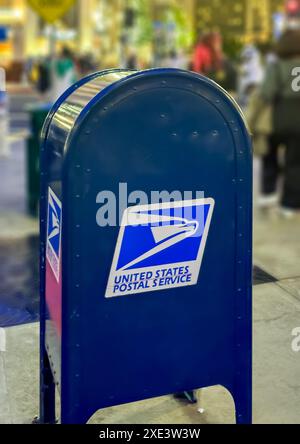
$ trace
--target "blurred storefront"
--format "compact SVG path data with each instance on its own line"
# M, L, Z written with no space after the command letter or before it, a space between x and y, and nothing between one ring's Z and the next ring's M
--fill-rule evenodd
M11 82L21 82L24 75L24 66L28 60L35 57L47 55L49 52L49 46L51 29L29 6L26 0L0 0L0 51L1 65L7 68L7 79ZM76 34L76 21L74 20L76 8L72 8L63 21L59 22L56 31L58 41L74 41Z
M102 66L115 66L123 62L124 58L131 58L133 48L141 66L146 66L150 64L153 54L157 54L158 58L166 56L168 52L179 46L185 48L193 44L194 26L194 0L76 0L68 12L55 23L55 29L48 24L31 9L26 0L0 0L0 53L2 64L21 61L33 57L45 56L49 54L51 45L50 41L55 39L55 51L59 50L61 46L66 45L75 50L77 54L92 53L99 61Z
M24 43L26 38L24 34L25 30L24 23L24 13L23 2L20 0L0 0L0 50L1 66L7 67L8 61L13 59L15 63L11 71L15 73L14 74L17 81L21 75L22 69L19 60L23 57L24 49ZM10 78L10 72L6 77Z
M33 11L26 0L0 0L0 50L1 64L19 64L29 59L49 55L51 48L51 41L55 40L55 51L66 45L78 54L92 54L100 67L119 66L144 67L163 64L169 58L175 55L180 58L184 54L187 58L200 32L207 30L218 29L223 34L229 53L245 43L252 41L265 43L272 38L274 31L273 17L284 10L285 0L80 0L76 0L64 16L55 22L55 28L48 24ZM13 71L17 77L18 68Z
M237 47L251 42L262 43L268 42L273 38L274 18L274 14L282 13L284 10L285 0L238 0L230 1L230 7L226 6L226 2L222 0L195 0L196 32L199 34L208 29L216 29L220 31L228 45L232 45L232 52Z

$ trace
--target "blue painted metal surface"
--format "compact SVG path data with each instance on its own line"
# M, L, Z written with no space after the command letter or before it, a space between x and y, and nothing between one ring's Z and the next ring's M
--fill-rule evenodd
M41 152L41 404L41 421L54 422L54 382L59 386L61 401L61 422L66 423L84 423L97 409L156 396L220 384L231 392L236 403L237 423L250 423L251 416L252 206L252 153L249 135L240 111L225 91L204 77L188 72L170 69L157 69L132 73L115 70L93 74L72 87L54 106L45 124ZM205 191L205 196L214 199L215 207L197 285L105 299L105 292L120 227L99 227L96 223L97 204L96 197L101 190L108 190L118 195L119 183L128 183L128 192L142 189L149 197L152 190ZM52 189L62 206L61 264L56 281L47 266L46 251L48 187ZM61 324L50 313L61 309ZM61 285L61 308L57 292Z

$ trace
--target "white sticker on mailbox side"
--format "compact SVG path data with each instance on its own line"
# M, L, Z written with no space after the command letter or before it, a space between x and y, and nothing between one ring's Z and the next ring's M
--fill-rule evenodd
M49 186L48 191L48 206L47 229L47 238L46 253L46 257L56 278L57 282L59 282L60 261L61 247L61 231L62 211L62 207L61 202L51 188Z
M187 286L197 284L200 269L215 203L212 198L129 207L124 212L112 263L105 295L107 298Z

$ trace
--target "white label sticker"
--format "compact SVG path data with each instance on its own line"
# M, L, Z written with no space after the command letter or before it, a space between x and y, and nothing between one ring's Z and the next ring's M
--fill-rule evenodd
M214 200L210 198L185 201L129 207L124 212L113 259L105 295L107 298L187 286L197 284L201 264L214 207Z

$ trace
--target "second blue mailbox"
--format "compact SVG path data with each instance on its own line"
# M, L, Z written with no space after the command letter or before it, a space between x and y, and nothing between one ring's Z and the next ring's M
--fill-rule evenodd
M54 396L56 383L61 395L61 423L84 423L97 409L157 396L221 384L232 393L236 405L237 423L251 423L251 317L252 211L252 162L250 140L241 112L227 93L208 79L193 73L170 69L156 69L142 72L104 71L85 78L68 90L53 107L44 126L41 161L41 422L55 421Z

